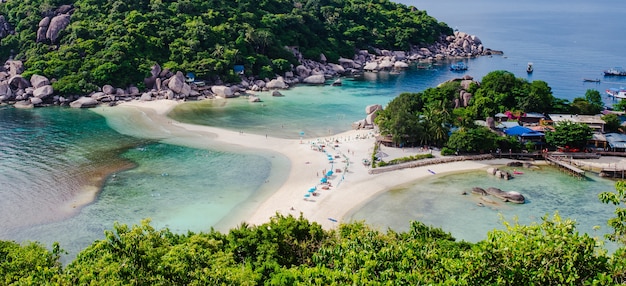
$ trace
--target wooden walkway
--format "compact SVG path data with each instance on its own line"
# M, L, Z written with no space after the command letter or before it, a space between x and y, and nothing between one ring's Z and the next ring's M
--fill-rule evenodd
M581 178L585 177L585 171L574 166L554 156L548 155L546 155L545 158L546 161L559 167L562 168L571 173L579 178Z

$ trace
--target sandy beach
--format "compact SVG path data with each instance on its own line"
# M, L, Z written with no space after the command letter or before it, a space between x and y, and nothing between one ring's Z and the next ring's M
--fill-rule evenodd
M275 138L265 135L250 134L212 127L180 123L167 117L167 113L175 107L179 102L168 100L146 102L134 101L124 103L112 108L108 107L97 108L95 111L105 116L114 129L116 124L127 124L131 120L133 127L144 136L169 143L201 148L212 146L209 142L218 142L235 150L261 151L279 154L288 160L288 168L280 170L279 174L274 173L265 186L267 193L254 205L246 206L242 217L226 218L217 229L233 227L244 221L250 224L262 224L277 213L298 216L301 212L305 218L318 223L328 230L337 226L351 210L360 206L378 194L428 176L434 176L445 173L480 169L492 165L505 165L508 160L469 161L441 164L400 170L378 174L368 174L369 167L362 163L363 159L371 158L375 141L373 130L352 130L326 137L298 140ZM386 154L385 160L433 151L417 148L405 149L382 147L381 151ZM327 178L329 184L321 184L322 177L331 169L334 173ZM130 115L128 119L122 119L120 115ZM316 188L314 194L308 191L312 188Z

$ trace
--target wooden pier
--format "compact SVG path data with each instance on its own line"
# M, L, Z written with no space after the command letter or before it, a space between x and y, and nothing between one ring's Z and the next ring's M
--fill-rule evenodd
M584 178L585 176L585 171L576 167L573 165L555 156L549 155L545 155L544 157L547 162L551 164L553 164L565 170L570 173L579 178Z
M625 179L626 177L626 170L622 169L614 168L604 168L600 170L599 176L603 177L621 179Z

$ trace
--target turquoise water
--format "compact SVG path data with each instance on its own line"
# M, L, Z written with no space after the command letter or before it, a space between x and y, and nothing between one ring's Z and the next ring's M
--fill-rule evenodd
M131 224L149 216L156 227L167 226L176 231L205 230L213 226L225 227L234 223L281 182L273 179L289 165L283 158L215 145L211 142L188 142L194 138L174 138L145 130L138 122L119 114L107 121L92 111L57 108L20 110L0 105L0 239L17 240L38 240L48 244L57 241L72 255L103 235L103 230L111 228L114 221ZM506 55L464 60L469 67L467 73L452 73L444 62L429 70L412 69L397 75L386 73L366 73L363 77L343 80L344 86L303 86L281 92L286 96L274 98L268 93L260 93L263 103L248 103L243 97L226 101L190 103L180 106L172 116L182 121L286 138L317 137L348 130L352 122L363 119L365 106L372 104L385 104L402 92L418 92L447 80L467 74L479 79L492 70L503 69L530 80L545 80L552 88L555 96L571 100L591 88L601 90L626 84L626 78L603 78L600 71L613 66L626 66L625 40L621 35L626 26L621 16L626 2L604 0L599 2L573 1L504 3L493 0L474 2L453 0L411 3L453 26L479 36L487 47L504 51ZM529 197L529 203L521 206L504 206L500 209L477 208L471 197L456 195L460 186L483 183L471 180L484 177L480 173L445 177L441 182L418 183L413 187L426 186L426 190L388 192L355 212L355 218L365 218L375 224L391 226L400 230L409 226L406 218L416 218L451 231L458 238L475 241L498 224L498 212L508 217L518 215L524 220L559 211L563 216L577 219L584 230L597 233L588 226L601 225L613 210L597 202L597 193L605 189L612 190L612 182L599 179L581 182L546 169L511 181L509 185L535 186L520 191ZM75 195L97 193L96 200L82 208ZM535 62L535 72L530 76L525 73L526 62ZM380 209L394 210L360 217L356 215L368 209L373 213ZM601 84L582 83L582 78L602 78ZM449 220L460 213L466 216ZM423 213L439 214L430 217ZM436 193L448 189L449 193Z
M553 216L557 211L562 218L570 218L577 221L577 231L596 236L600 236L611 231L606 221L613 216L614 206L603 204L598 200L598 194L607 191L614 191L614 181L600 178L590 174L586 180L580 180L549 166L542 166L538 169L522 169L524 174L515 176L513 180L502 180L488 174L483 170L457 174L446 174L434 176L406 186L402 186L381 194L347 216L347 220L363 220L383 230L389 228L399 231L408 231L410 221L415 220L441 228L460 240L476 242L487 238L487 232L494 229L504 229L501 218L511 223L516 219L522 224L529 224L533 222L541 222L541 218L546 215ZM484 189L494 187L507 191L518 191L527 199L525 204L505 203L491 196L486 197L495 203L484 202L481 196L471 194L471 187L480 187ZM512 172L512 168L502 167L502 169ZM464 191L470 195L461 195Z
M241 217L241 206L250 206L264 199L263 187L274 170L270 157L242 152L227 152L165 144L150 136L135 136L123 135L110 128L103 117L90 111L65 108L48 108L24 110L1 106L0 111L0 229L0 239L21 241L36 240L49 245L56 241L69 253L67 260L94 241L103 237L103 230L112 229L114 222L135 224L146 218L151 218L155 227L167 227L177 232L206 231L213 227L224 230L232 226L229 217ZM123 121L129 131L135 129L129 121ZM90 194L96 194L96 200L91 203Z

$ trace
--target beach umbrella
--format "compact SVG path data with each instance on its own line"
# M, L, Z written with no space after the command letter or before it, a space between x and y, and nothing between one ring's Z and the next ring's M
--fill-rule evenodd
M327 182L327 178L323 178L320 180L322 183L326 183Z
M311 195L308 193L304 195L305 198L309 198Z
M317 190L315 188L311 188L311 190L310 188L308 192L311 193L315 192Z
M333 175L333 171L331 170L329 170L326 175L326 176L330 176Z

